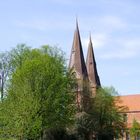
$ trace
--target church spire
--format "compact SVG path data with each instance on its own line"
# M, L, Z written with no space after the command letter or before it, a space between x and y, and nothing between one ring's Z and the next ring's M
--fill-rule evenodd
M85 78L87 77L87 73L86 64L85 64L83 52L82 47L80 36L78 24L77 19L76 21L76 29L74 35L73 44L71 52L70 60L69 64L69 68L73 68L76 73L76 76L80 78Z
M86 63L88 75L88 77L90 81L94 88L99 87L101 86L100 81L97 70L95 58L93 48L91 37L90 35L90 38L88 48L87 58Z

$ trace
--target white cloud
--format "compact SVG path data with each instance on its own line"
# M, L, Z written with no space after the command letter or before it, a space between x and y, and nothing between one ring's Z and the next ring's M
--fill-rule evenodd
M101 55L100 57L106 59L111 59L116 58L123 59L135 57L139 55L140 49L140 39L125 39L127 40L120 39L122 40L118 40L116 43L115 47L117 46L119 47L114 49L113 47L110 47L110 51L106 52L106 53Z
M81 20L80 24L81 26L82 23L83 27L80 26L81 30L84 30L80 32L86 32L94 25L94 26L96 29L92 34L93 47L96 48L100 48L100 54L99 52L100 58L107 59L111 59L115 58L124 59L134 57L138 55L138 52L140 52L140 39L138 38L130 38L122 37L121 40L119 36L118 38L115 33L119 33L118 32L118 30L122 30L122 35L123 33L123 31L127 31L127 28L131 26L122 19L119 17L107 15L108 16L100 17L96 20L90 17L87 17L86 22L87 20L87 24L85 24L85 20ZM71 19L59 20L51 18L49 19L31 19L27 21L18 21L14 22L15 25L22 28L34 29L43 31L46 30L53 31L54 33L54 29L57 33L57 30L66 30L71 29L69 30L73 31L75 24L74 26L71 22ZM84 49L85 50L87 49L89 41L89 37L82 38L82 35L81 38ZM94 23L96 24L92 24L93 23Z
M93 18L92 14L90 17L90 15L88 16L84 16L81 18L79 18L79 22L80 20L79 24L81 29L85 31L89 31L89 30L93 32L97 32L109 34L119 30L126 30L129 26L127 21L123 18L119 16L113 16L106 14L108 15L102 16L94 16Z
M106 45L109 40L109 38L106 34L96 33L98 34L91 35L92 39L93 47L96 48L102 47L105 46L105 43ZM89 43L89 37L87 38L82 39L83 47L87 48Z
M108 16L100 17L95 21L95 20L89 17L87 20L87 24L83 24L85 25L85 29L87 30L87 27L89 27L95 22L94 27L96 27L95 34L92 35L93 43L93 47L96 48L100 48L99 57L105 59L124 59L131 58L139 56L140 48L140 39L139 35L134 35L133 32L135 31L136 27L133 23L127 22L123 19L121 17L106 15ZM87 48L89 42L89 38L85 37L87 38L82 39L84 49L85 48ZM137 30L139 26L137 24ZM83 26L82 29L84 28Z
M34 29L43 30L49 27L47 22L42 21L38 20L39 21L35 20L30 21L32 20L28 21L15 21L14 24L19 27L26 28Z
M126 58L124 59L129 58L133 56L134 56L134 54L128 51L127 51L121 50L123 51L109 52L105 54L103 54L99 57L105 59L114 59L115 58L122 59Z
M99 20L100 24L104 27L106 27L104 28L108 30L123 29L127 27L126 21L125 23L124 19L123 21L122 18L116 16L112 16L108 15L107 16L101 17Z
M30 19L32 20L20 21L14 21L14 22L13 24L19 27L31 29L40 30L42 31L47 30L51 30L51 31L60 29L64 30L65 29L70 29L72 28L72 24L68 21L60 21L59 19L56 23L56 20L52 19L48 20L42 19Z

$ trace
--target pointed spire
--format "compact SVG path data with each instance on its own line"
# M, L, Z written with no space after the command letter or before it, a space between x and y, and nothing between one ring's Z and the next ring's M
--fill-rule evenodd
M80 30L79 29L78 24L78 20L76 16L76 29Z
M81 41L80 36L78 24L77 18L76 20L76 29L74 35L73 44L71 52L70 62L69 63L69 68L73 68L76 73L81 77L85 77L83 78L87 77L87 71L85 62L83 53Z
M88 47L88 51L86 63L88 75L88 77L90 81L93 85L97 87L100 86L101 86L100 81L97 70L95 58L93 48L91 36L90 34L89 46Z

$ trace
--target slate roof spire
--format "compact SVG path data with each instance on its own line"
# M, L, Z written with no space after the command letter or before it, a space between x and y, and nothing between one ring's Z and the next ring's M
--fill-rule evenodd
M94 54L92 41L91 36L90 34L90 36L88 48L88 50L86 62L87 71L89 80L95 87L100 87L101 86L100 79L98 75L96 64L95 58Z
M81 77L79 78L85 78L89 75L87 75L87 71L85 62L83 53L81 40L80 35L78 24L78 22L76 19L76 29L74 35L73 44L72 48L71 53L69 64L69 67L70 69L73 68L77 75Z

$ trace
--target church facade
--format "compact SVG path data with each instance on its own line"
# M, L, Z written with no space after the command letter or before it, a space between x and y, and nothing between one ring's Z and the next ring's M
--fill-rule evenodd
M87 54L86 63L85 61L82 46L80 34L79 30L78 23L76 23L76 28L74 34L73 43L71 51L70 59L69 63L69 67L74 73L77 80L77 96L76 100L77 104L79 107L80 109L81 103L84 104L85 107L88 106L87 103L89 96L85 94L81 94L84 92L84 86L87 84L84 82L88 82L89 83L89 87L91 91L92 95L90 96L94 98L94 97L96 93L96 89L99 87L101 87L101 84L97 69L95 58L92 41L91 36L89 38L88 50ZM128 111L124 113L126 114L125 119L128 131L124 135L121 139L122 140L131 140L132 138L129 131L133 124L134 119L135 120L139 123L140 123L140 96L139 94L137 95L132 95L120 96L121 103L120 104L128 107ZM140 140L139 134L138 134L132 139L136 140Z

